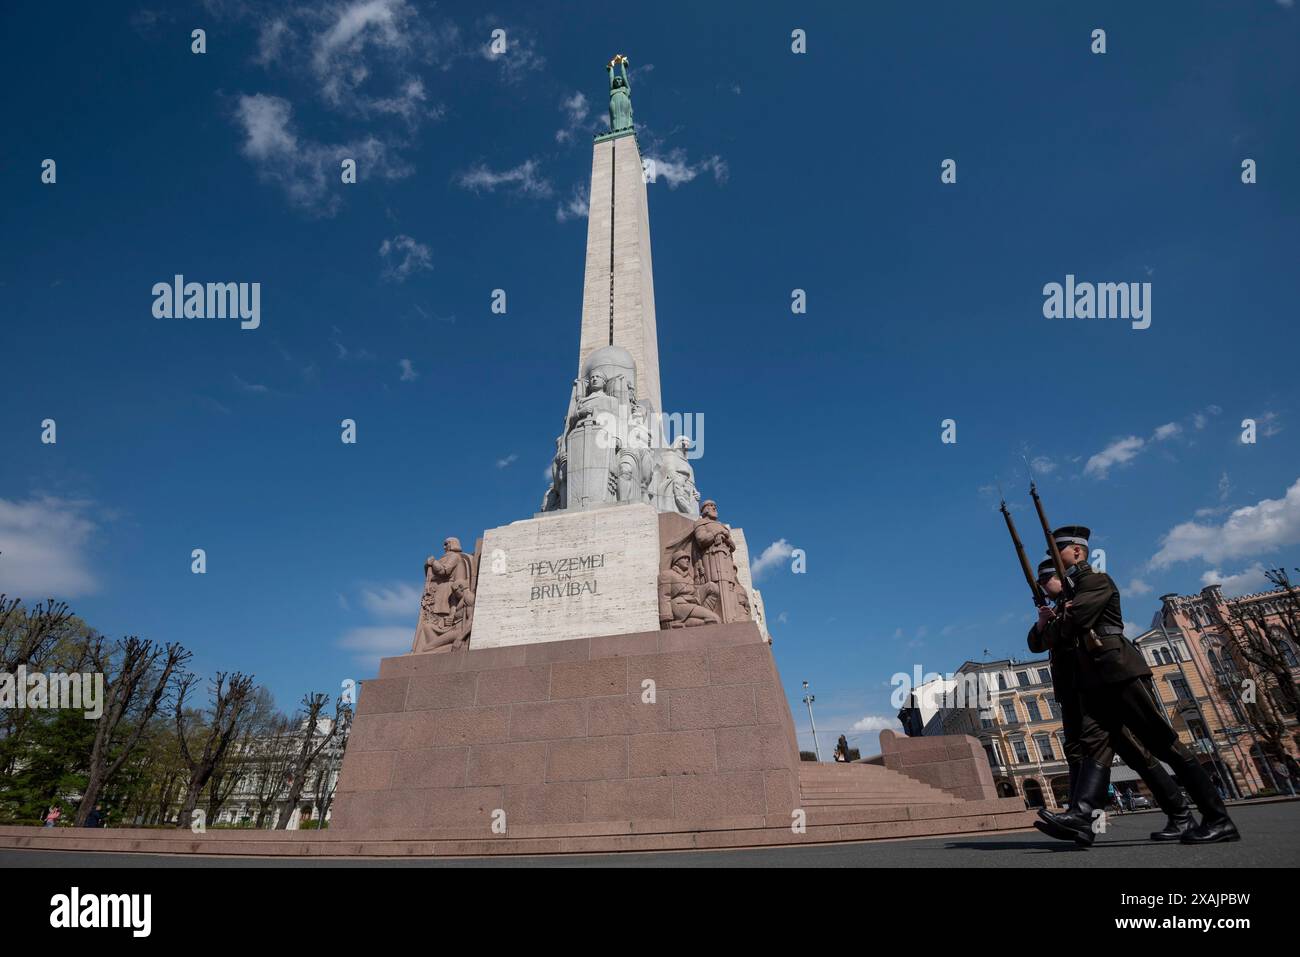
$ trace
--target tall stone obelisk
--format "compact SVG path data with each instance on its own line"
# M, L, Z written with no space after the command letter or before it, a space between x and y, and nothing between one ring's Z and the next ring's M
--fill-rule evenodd
M613 344L627 350L637 365L638 398L648 402L656 412L664 412L661 399L653 276L646 182L632 119L625 61L622 76L616 76L611 63L611 131L594 138L579 360L579 368L595 350Z

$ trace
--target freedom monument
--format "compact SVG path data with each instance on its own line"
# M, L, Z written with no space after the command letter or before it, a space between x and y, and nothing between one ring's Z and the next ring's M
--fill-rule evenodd
M753 586L744 531L722 522L717 502L702 499L696 486L690 439L668 435L661 396L647 185L633 121L627 57L609 61L609 130L594 138L577 376L571 383L540 513L485 532L468 555L455 537L425 563L425 586L412 653L382 661L378 679L364 682L338 788L330 832L397 830L422 843L422 853L502 853L752 845L1026 827L1023 802L996 798L986 759L972 738L928 738L922 743L884 733L878 763L802 766L792 717L772 655L761 596Z
M687 437L668 435L662 406L647 189L633 120L627 57L608 62L610 129L594 138L581 324L575 380L556 384L556 411L563 409L548 485L536 514L484 532L470 552L452 535L424 565L424 584L410 653L382 660L379 675L361 687L328 829L300 831L0 828L0 846L241 855L485 855L770 846L1028 828L1033 818L1019 798L997 798L987 759L975 738L959 736L912 738L881 732L882 755L850 764L801 762L792 714L780 680L743 530L724 523L718 503L700 496L691 462L698 450Z

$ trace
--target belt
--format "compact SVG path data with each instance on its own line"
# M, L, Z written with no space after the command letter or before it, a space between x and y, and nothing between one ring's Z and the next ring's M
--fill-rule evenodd
M1124 630L1122 626L1107 624L1094 627L1093 631L1100 637L1115 636L1123 636Z

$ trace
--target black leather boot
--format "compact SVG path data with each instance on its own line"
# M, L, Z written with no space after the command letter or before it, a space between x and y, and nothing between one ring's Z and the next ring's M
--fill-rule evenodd
M1202 823L1183 832L1180 839L1185 844L1203 844L1241 840L1241 835L1229 817L1224 804L1207 773L1189 756L1178 765L1173 765L1179 777L1185 784L1189 793L1202 815Z
M1150 839L1154 841L1168 841L1179 840L1184 832L1196 825L1196 821L1181 790L1159 762L1152 760L1146 768L1138 769L1143 780L1151 791L1157 803L1167 816L1167 822L1164 829L1150 833Z
M1078 764L1073 762L1068 763L1069 790L1065 807L1067 809L1074 803L1078 782ZM1038 814L1045 821L1049 819L1045 816L1048 808L1044 807L1038 809Z
M1073 841L1084 846L1091 846L1095 839L1094 823L1096 815L1103 814L1109 779L1109 768L1104 768L1090 759L1080 763L1074 800L1066 811L1057 813L1040 810L1041 821L1035 822L1035 828L1057 839Z

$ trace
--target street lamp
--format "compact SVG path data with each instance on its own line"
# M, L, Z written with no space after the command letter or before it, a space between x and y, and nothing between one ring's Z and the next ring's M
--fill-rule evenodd
M815 700L815 695L806 692L802 699L808 710L812 732L816 760L820 763L820 753L812 705ZM806 680L802 682L803 689L807 692L810 685Z

